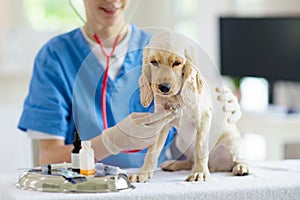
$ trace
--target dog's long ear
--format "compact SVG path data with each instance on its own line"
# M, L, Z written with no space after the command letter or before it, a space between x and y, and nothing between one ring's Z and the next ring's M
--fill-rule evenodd
M153 99L153 93L151 87L151 70L150 65L148 60L149 50L146 46L143 52L143 61L142 70L142 74L139 79L140 91L140 100L142 104L144 107L148 107L152 101Z
M186 50L185 49L186 64L184 65L183 72L183 82L181 90L181 97L183 101L188 107L192 108L199 104L197 102L198 100L198 95L200 94L201 90L203 84L201 79L200 78L199 74L196 69L194 69L193 59L191 53Z

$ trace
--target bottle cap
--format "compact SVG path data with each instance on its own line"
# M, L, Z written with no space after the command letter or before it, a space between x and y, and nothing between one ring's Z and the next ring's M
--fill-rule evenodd
M73 145L78 148L80 149L81 147L81 141L79 133L76 131L75 130L74 136Z
M82 147L91 147L91 141L89 140L85 141L81 141L83 142L81 143Z

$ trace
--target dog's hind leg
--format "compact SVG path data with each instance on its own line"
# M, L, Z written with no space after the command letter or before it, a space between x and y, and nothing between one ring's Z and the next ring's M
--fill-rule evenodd
M160 166L162 169L162 170L166 171L170 171L187 170L191 170L193 165L193 162L189 160L169 160L165 162Z
M228 130L221 136L220 140L227 146L230 153L231 153L234 165L233 170L232 168L233 175L237 176L241 176L248 175L250 172L247 164L243 156L242 147L242 138L239 131L236 126L235 124L231 124Z
M161 164L163 165L159 166L165 171L172 171L187 170L191 170L193 166L193 158L194 146L193 142L190 142L190 144L186 144L184 140L177 135L175 140L171 147L172 154L173 158L173 160L168 160ZM186 159L179 159L184 155ZM181 145L181 150L179 150L178 145ZM181 152L184 151L184 153Z

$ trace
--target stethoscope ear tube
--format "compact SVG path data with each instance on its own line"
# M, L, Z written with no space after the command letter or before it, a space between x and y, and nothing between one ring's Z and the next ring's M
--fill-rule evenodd
M76 5L74 5L72 0L68 0L68 2L72 9L79 18L85 25L86 23L86 21L82 16L77 10L75 6Z

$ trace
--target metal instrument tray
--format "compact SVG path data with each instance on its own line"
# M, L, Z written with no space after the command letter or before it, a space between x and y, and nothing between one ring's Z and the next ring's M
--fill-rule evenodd
M127 175L123 174L119 174L116 176L105 176L101 177L87 176L85 181L80 181L74 184L67 180L62 176L52 175L48 175L37 172L25 172L21 174L16 185L16 187L21 189L37 191L46 192L69 192L88 193L115 192L132 189L136 188L129 182Z

